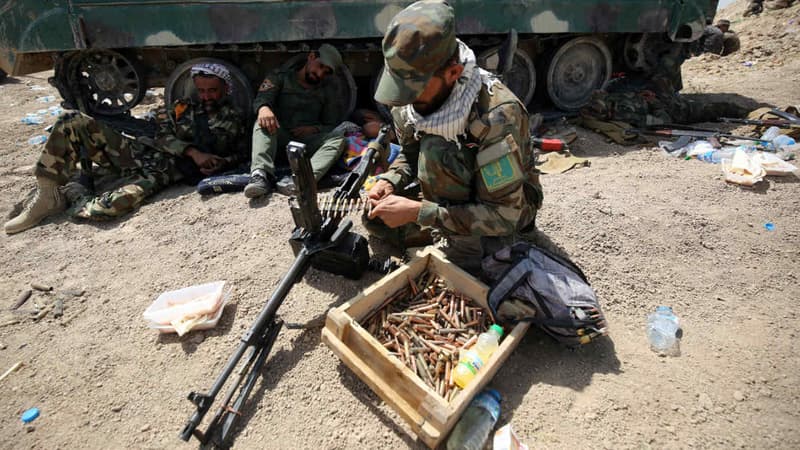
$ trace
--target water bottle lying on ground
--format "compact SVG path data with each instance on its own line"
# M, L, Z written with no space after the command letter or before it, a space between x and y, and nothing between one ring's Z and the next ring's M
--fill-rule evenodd
M447 450L479 450L483 449L494 426L499 418L501 397L498 391L491 389L487 389L478 394L471 402L454 428L447 442Z
M670 354L676 351L678 341L677 334L679 328L679 320L670 306L658 306L655 312L648 316L647 329L647 335L652 350L660 354Z

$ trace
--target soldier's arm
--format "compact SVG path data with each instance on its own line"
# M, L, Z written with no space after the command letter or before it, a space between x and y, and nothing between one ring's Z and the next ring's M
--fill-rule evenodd
M212 131L215 135L216 141L221 147L221 151L220 156L223 156L230 165L243 161L250 155L247 150L246 135L246 130L244 124L244 117L231 106L226 106Z
M169 109L165 108L159 110L157 114L158 128L155 139L156 149L166 153L178 156L183 155L187 148L192 146L192 142L183 140L179 138L176 122L184 114L190 113L190 107L188 104L178 100Z
M415 138L411 129L403 126L403 122L396 107L392 112L394 124L401 124L401 126L395 128L395 132L397 140L401 147L401 150L388 169L386 173L379 175L378 178L388 180L397 190L401 189L416 179L416 171L419 153L419 141Z
M476 157L476 170L473 184L477 199L474 203L446 206L423 200L417 220L420 225L436 227L458 235L489 236L500 236L513 234L521 221L525 225L531 222L541 201L541 191L536 178L535 183L526 182L535 169L525 170L531 163L528 145L527 115L522 107L515 103L506 103L490 111L486 117L487 128Z
M280 93L283 86L283 78L280 71L274 71L265 78L259 88L253 103L254 112L257 117L260 108L266 106L274 111L278 96Z

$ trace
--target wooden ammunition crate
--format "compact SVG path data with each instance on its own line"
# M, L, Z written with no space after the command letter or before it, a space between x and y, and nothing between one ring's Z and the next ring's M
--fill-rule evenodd
M431 448L438 446L448 434L474 396L484 388L520 341L529 327L528 323L519 323L511 331L507 330L499 348L472 382L449 403L428 386L410 369L394 356L358 323L381 307L385 300L408 284L408 278L414 279L427 268L445 280L448 286L462 293L489 311L486 301L488 287L464 271L448 261L440 251L426 248L407 264L387 275L341 306L330 311L327 317L326 326L322 331L322 339L340 359L406 420L416 434Z

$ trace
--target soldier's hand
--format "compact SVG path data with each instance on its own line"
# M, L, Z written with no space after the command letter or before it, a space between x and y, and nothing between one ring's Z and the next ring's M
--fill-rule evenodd
M394 188L392 184L388 181L383 179L379 179L372 187L368 193L368 198L372 200L380 200L384 198L389 195L393 194Z
M390 195L380 200L370 200L371 204L371 210L368 216L370 219L378 217L390 228L395 228L410 223L416 222L422 203L405 197L394 195Z
M208 175L223 167L225 163L224 158L208 153L200 151L194 147L189 147L185 150L184 154L192 159L192 160L198 167L201 173Z
M315 134L319 133L319 129L315 126L299 126L291 130L291 135L296 138L301 138Z
M270 108L266 106L262 106L258 111L257 123L259 124L259 127L266 131L270 134L274 134L280 126L280 125L274 113Z

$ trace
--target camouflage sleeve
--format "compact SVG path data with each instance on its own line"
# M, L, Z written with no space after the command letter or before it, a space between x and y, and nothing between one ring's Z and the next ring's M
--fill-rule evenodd
M183 114L190 113L190 105L179 100L173 104L171 109L164 108L157 113L158 129L155 139L156 148L163 152L177 156L181 156L187 148L192 145L192 142L179 139L176 124L177 121Z
M386 173L379 175L377 179L384 179L388 181L396 188L400 188L405 186L412 182L416 177L416 170L419 153L420 145L411 128L405 125L400 115L399 108L392 108L393 121L395 125L395 132L398 143L401 147L401 150L390 166Z
M527 115L519 103L505 103L488 112L484 120L488 127L476 155L476 169L472 184L476 194L474 202L455 205L442 205L429 201L423 201L417 221L420 225L435 227L457 235L488 236L509 236L532 221L537 206L530 199L536 195L530 191L533 187L528 181L528 169L530 162L528 142Z
M255 99L253 103L254 112L257 116L259 109L263 106L267 106L274 110L277 98L283 86L283 73L279 71L274 71L265 78L259 88Z
M222 117L214 127L213 132L219 145L223 148L220 156L224 157L233 163L237 163L246 159L249 155L246 144L244 123L244 119L240 113L234 108L230 106L226 106Z

